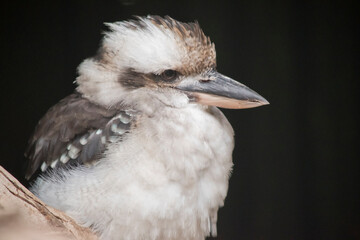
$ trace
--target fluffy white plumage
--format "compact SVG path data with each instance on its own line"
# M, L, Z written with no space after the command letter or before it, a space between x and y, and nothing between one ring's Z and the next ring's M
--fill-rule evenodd
M138 127L121 142L108 147L103 159L93 168L78 168L61 172L61 177L42 179L38 180L32 190L46 203L67 213L82 225L91 227L101 234L101 239L201 239L210 234L212 224L213 234L216 234L216 217L218 208L223 205L228 186L228 179L232 164L231 157L233 146L233 132L228 122L219 110L213 107L205 111L202 107L195 105L191 105L178 109L163 107L154 109L154 116L143 116ZM161 111L161 115L157 115L157 111Z
M189 25L170 19L150 16L133 21L108 24L111 30L105 36L98 57L87 59L80 65L77 90L85 100L105 109L115 109L120 106L131 113L132 129L119 140L108 143L99 161L90 165L86 164L71 168L59 168L37 179L31 190L46 203L65 212L81 224L93 228L103 240L129 239L189 239L200 240L211 234L216 235L217 208L223 206L228 187L228 181L232 166L232 153L234 145L232 127L222 113L214 106L203 105L196 103L199 95L193 95L188 86L193 86L196 92L205 92L204 88L216 80L215 76L240 89L241 97L250 92L248 88L220 74L214 76L215 59L214 45L205 36L197 24ZM170 68L178 73L176 80L168 81L159 80L159 75ZM251 100L247 94L244 99L234 95L238 99L251 102L255 106L266 104L262 97L252 92L255 100ZM234 91L230 86L219 90L220 98L229 100ZM36 148L46 137L35 137ZM209 87L210 94L218 93L216 88ZM129 76L135 77L133 81L128 82ZM45 167L51 163L44 161ZM49 116L57 115L52 112Z

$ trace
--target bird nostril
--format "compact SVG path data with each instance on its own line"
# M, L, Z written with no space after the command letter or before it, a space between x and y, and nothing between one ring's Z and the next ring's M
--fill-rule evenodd
M211 81L208 79L202 79L200 80L199 81L199 82L204 83Z

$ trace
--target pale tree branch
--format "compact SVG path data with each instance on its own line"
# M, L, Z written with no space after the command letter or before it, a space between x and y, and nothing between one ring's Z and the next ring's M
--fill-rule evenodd
M8 172L0 166L0 240L20 240L27 239L46 240L50 239L55 240L98 240L97 236L89 229L80 226L72 219L64 213L48 206L36 197Z

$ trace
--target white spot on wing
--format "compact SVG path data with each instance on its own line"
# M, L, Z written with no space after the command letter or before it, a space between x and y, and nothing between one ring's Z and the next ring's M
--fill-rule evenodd
M57 159L53 161L50 166L51 168L55 168L58 162L58 159Z
M68 156L72 159L74 159L78 157L80 150L80 149L74 146L71 146L70 151L69 149Z
M126 132L126 130L121 128L119 128L117 124L113 123L111 126L111 131L118 134L122 134Z
M68 157L66 153L65 153L61 155L60 160L61 162L65 164L66 163L67 163L70 158L69 159L69 155Z
M88 141L86 137L82 137L79 141L81 145L84 145L88 143Z
M120 114L119 118L121 122L125 123L123 124L128 124L131 120L131 119L128 115L124 114Z
M41 171L44 172L47 168L48 166L44 161L41 166Z

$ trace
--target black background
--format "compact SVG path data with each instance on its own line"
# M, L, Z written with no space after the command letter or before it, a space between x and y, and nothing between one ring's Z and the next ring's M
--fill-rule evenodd
M0 163L21 181L24 161L23 154L27 141L37 122L49 107L73 91L77 65L84 59L95 54L105 27L102 23L128 19L133 15L145 15L149 14L168 15L178 20L187 22L197 19L205 32L216 44L219 71L247 85L268 99L272 105L248 110L223 110L236 131L236 147L233 155L235 164L225 205L220 211L218 225L219 239L360 239L359 145L357 141L359 136L359 11L353 2L307 1L300 3L293 1L270 1L262 0L233 2L217 1L152 1L148 0L108 1L82 1L71 2L23 3L13 1L1 2L1 76L1 140Z

